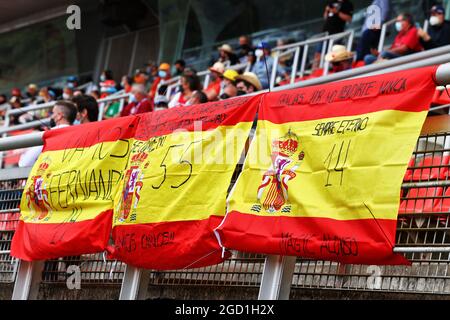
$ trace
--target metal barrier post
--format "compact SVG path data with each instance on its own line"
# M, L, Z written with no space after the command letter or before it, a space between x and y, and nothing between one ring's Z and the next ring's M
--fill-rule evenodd
M258 298L258 300L288 300L294 271L296 262L296 257L288 256L270 255L266 257Z
M290 82L291 84L295 82L296 75L298 66L298 62L300 53L300 47L297 47L295 50L294 59L291 73L291 77Z
M275 85L277 69L278 67L279 56L279 52L278 51L276 55L274 58L273 66L270 79L269 80L269 85L270 89L273 89ZM262 59L266 59L265 56L263 57L260 58Z
M395 18L383 23L381 30L381 33L378 48L378 52L380 53L383 51L385 39L386 37L387 27L392 24L395 23L396 19Z
M306 63L308 55L309 45L306 44L304 47L303 52L301 65L300 70L300 77L303 77L305 72L306 67Z
M13 291L12 300L36 300L38 295L39 287L42 277L42 273L44 266L44 261L37 261L29 262L21 260L18 272Z
M148 270L137 268L130 265L126 265L126 267L120 293L119 300L142 300L145 298L150 278L150 271Z
M323 76L327 76L328 74L329 69L329 65L330 65L328 61L325 61L323 69L324 69L323 72ZM334 44L334 39L332 39L334 38L330 39L327 53L330 52Z

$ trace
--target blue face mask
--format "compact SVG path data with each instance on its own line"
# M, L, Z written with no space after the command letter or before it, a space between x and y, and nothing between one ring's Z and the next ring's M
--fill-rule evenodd
M402 30L402 22L398 21L395 23L395 27L398 33L399 32Z
M136 102L137 100L134 94L130 94L129 99L129 103Z
M100 81L103 82L107 79L106 78L105 75L101 75L100 77Z
M73 123L73 125L80 125L81 124L80 120L76 119Z
M161 69L158 73L159 77L164 78L167 76L167 72L162 70Z

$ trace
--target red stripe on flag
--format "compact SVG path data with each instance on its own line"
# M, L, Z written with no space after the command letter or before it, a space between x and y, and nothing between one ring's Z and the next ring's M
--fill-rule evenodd
M267 120L279 124L291 122L314 120L336 117L353 116L387 110L394 110L412 112L428 111L432 98L431 93L435 92L435 83L430 80L434 77L436 66L419 69L414 69L375 76L337 82L328 84L266 94L263 102L265 106L259 115L258 120ZM423 91L423 95L417 94Z
M265 217L233 211L228 213L222 225L217 229L222 245L227 248L245 252L249 252L269 254L298 256L307 258L336 261L347 264L367 264L388 265L411 264L401 255L393 253L392 246L395 242L395 232L390 234L391 230L396 230L396 220L383 219L339 220L324 218L287 217Z
M44 134L44 147L43 152L48 151L62 150L76 148L87 148L99 143L115 141L122 139L129 139L134 137L135 132L139 118L132 116L107 120L99 122L95 122L46 131Z
M112 210L108 210L98 215L95 219L76 222L56 223L26 223L21 220L15 232L11 246L11 255L17 258L28 261L37 260L43 260L67 256L73 256L100 252L105 250L109 241L112 223Z
M218 243L213 231L220 223L224 217L212 216L207 219L201 220L169 222L117 226L113 228L114 248L110 248L110 254L111 258L117 259L131 265L142 268L160 270L183 269L189 269L202 267L217 264L222 262L222 250ZM229 258L229 253L226 251L225 258Z
M153 137L170 134L177 130L182 131L203 131L215 129L219 126L232 126L242 122L253 122L262 96L240 97L227 100L207 103L199 105L171 108L171 109L138 115L140 122L135 137L140 140L146 140Z

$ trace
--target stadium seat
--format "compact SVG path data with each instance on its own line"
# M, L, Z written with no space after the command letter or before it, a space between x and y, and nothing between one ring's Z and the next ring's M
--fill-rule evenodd
M408 163L408 166L406 171L405 174L403 181L411 181L412 179L412 174L413 170L412 169L408 169L414 167L415 163L415 159L413 156Z
M429 188L411 188L407 194L406 198L401 203L399 210L399 214L422 213L426 213L433 212L436 204L441 200L432 197L441 197L443 193L443 187L431 187ZM425 198L423 199L416 199L418 198Z
M448 175L449 156L445 156L443 157L434 155L436 156L428 156L421 160L418 165L416 169L413 170L412 177L412 181L421 181L434 180L438 179L441 180L445 180ZM430 168L421 168L429 166L440 166L442 167Z
M0 214L0 231L14 231L16 228L20 217L20 213L18 212L14 212L12 213L4 213Z
M353 68L357 68L365 66L365 62L362 60L358 61L353 62L352 67Z

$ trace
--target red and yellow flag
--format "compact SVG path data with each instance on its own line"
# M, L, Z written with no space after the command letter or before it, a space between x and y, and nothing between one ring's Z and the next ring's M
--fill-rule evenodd
M393 253L401 184L405 171L425 118L435 89L433 78L436 68L430 67L294 90L271 93L264 96L259 112L256 136L253 140L242 172L228 199L227 215L216 231L224 247L241 251L271 254L288 255L358 264L399 264L407 262L402 256Z
M193 268L220 263L225 258L213 231L221 221L225 213L227 191L234 171L241 156L255 116L260 97L250 98L246 97L188 107L181 107L141 115L126 171L114 204L115 211L113 233L114 245L111 249L112 257L138 267L159 270Z
M21 217L12 242L11 255L27 261L48 259L71 255L77 255L105 251L109 240L112 226L113 200L116 194L126 166L131 148L130 138L134 136L137 120L134 116L97 123L92 123L47 131L44 135L44 148L32 170L23 192L20 206L21 210Z

